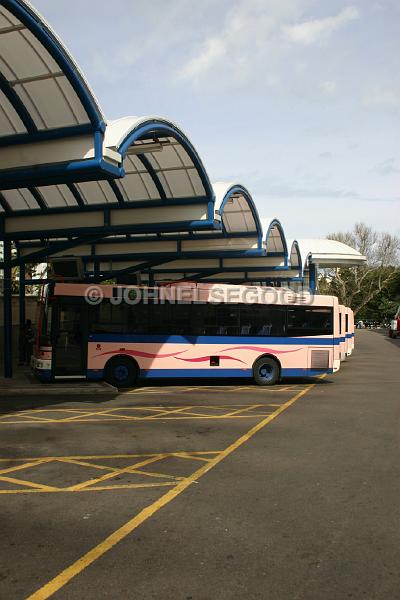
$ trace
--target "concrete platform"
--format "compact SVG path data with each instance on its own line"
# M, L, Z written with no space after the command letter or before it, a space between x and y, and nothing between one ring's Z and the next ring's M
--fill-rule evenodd
M61 396L66 397L86 395L87 396L99 395L114 396L119 392L116 388L104 382L99 382L73 381L54 383L42 383L35 379L27 366L16 370L15 375L11 380L0 376L0 401L9 398L15 398L40 397L44 396L49 397L56 397Z

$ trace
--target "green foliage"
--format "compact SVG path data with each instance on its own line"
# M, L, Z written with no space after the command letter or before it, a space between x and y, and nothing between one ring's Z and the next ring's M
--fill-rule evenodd
M319 288L321 293L336 295L341 303L351 307L359 318L378 320L389 319L394 313L399 303L400 291L400 272L399 263L400 239L388 233L378 233L361 223L357 223L351 232L330 234L328 238L343 242L353 247L367 258L365 265L354 267L342 267L325 271L319 281Z

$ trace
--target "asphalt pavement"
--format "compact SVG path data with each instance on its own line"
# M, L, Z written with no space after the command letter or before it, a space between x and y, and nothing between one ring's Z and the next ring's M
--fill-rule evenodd
M45 598L95 600L100 598L147 600L290 600L395 599L400 597L400 468L399 453L400 397L399 340L390 340L379 331L357 331L356 350L337 374L321 380L289 382L265 390L248 382L194 385L148 385L111 398L50 399L1 405L0 500L2 523L0 598L41 600Z

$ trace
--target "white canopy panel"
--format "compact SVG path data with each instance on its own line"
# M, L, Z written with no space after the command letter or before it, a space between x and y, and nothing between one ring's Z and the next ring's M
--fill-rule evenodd
M0 71L3 81L0 94L0 136L22 133L35 129L40 131L55 128L86 124L90 123L90 117L57 55L62 55L69 63L100 115L101 110L93 94L78 67L64 45L39 13L34 9L30 3L20 0L12 2L2 2L0 9ZM39 30L50 41L49 48L35 34ZM38 28L33 27L36 22Z
M303 270L307 268L310 264L316 264L322 267L355 266L365 264L367 258L353 248L339 241L327 239L299 239L298 243L303 263Z

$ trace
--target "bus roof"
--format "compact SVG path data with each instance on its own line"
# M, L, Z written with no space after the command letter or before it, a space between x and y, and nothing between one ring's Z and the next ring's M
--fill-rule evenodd
M154 298L162 302L195 302L267 304L317 306L338 306L338 301L335 296L315 295L305 291L297 291L286 288L222 284L214 283L195 283L189 282L157 287L151 287L135 285L96 285L83 283L58 283L54 285L53 296L60 296L87 297L89 304L96 304L100 302L90 301L90 297L109 298L119 296L123 301L124 297L130 305L139 302L141 297L148 300Z

